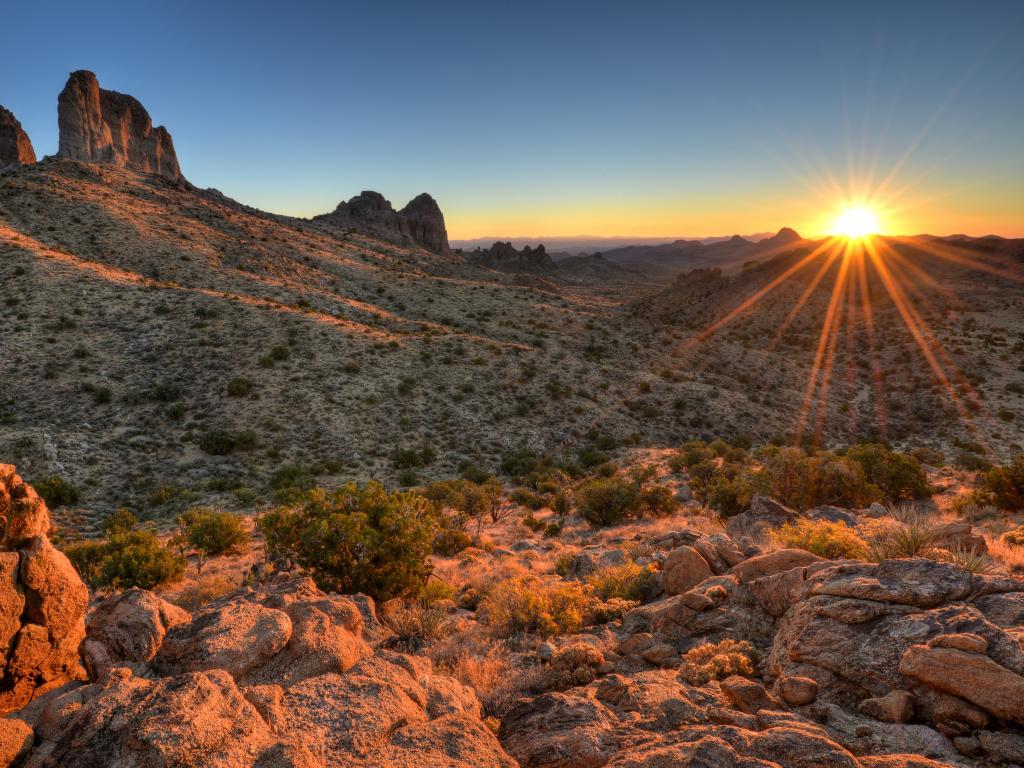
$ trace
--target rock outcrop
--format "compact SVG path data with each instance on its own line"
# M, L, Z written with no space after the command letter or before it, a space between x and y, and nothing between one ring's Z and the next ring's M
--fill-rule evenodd
M212 602L189 617L148 592L133 590L100 603L89 617L89 641L94 656L111 661L92 684L54 691L18 716L34 727L35 743L24 762L25 768L83 768L101 765L289 768L366 767L516 768L481 718L481 706L472 690L448 676L435 673L428 658L370 647L381 631L370 599L322 593L309 579L286 574L257 589L243 589ZM24 752L25 734L19 729L7 750Z
M518 272L548 272L558 269L542 243L534 249L527 245L520 251L516 249L511 242L496 242L488 249L477 249L465 257L469 262L477 265L505 271Z
M424 193L419 195L400 211L396 211L390 202L377 192L365 191L346 202L341 202L333 212L314 217L317 221L341 228L350 229L401 245L416 245L436 254L446 254L449 249L447 234L443 215L435 200L428 194Z
M100 88L96 77L92 72L80 70L72 73L58 98L59 156L90 163L109 163L132 170L179 180L182 176L170 134L163 126L154 127L148 113L139 101L130 96Z
M31 141L14 114L0 105L0 173L25 165L36 163L36 156Z
M16 474L14 466L0 464L0 673L0 712L21 707L42 692L57 687L70 679L80 679L85 676L79 658L79 646L85 635L85 612L88 602L88 591L69 561L48 539L50 521L45 502Z

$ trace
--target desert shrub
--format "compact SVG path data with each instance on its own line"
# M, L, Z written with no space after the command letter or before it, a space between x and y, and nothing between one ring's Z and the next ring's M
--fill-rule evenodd
M211 455L220 456L227 455L234 451L237 446L237 438L235 434L223 429L214 429L203 433L199 438L198 443L199 448L206 453Z
M699 440L685 442L679 449L679 454L683 465L687 467L691 467L699 463L711 460L715 457L715 451L705 443Z
M557 537L561 534L563 529L562 526L557 523L552 522L546 526L543 533L544 537L549 538Z
M544 495L534 492L527 488L515 488L509 495L510 500L529 509L536 511L544 508L547 504L548 499Z
M713 680L721 680L732 675L751 676L754 672L754 666L759 660L759 654L750 642L727 639L717 643L706 643L691 649L683 655L684 664L680 674L690 685L701 686Z
M784 525L773 534L783 547L799 548L828 559L848 558L853 559L864 559L867 554L867 545L850 526L840 521L832 522L825 520L804 519Z
M335 490L316 489L310 492L295 506L278 508L263 515L259 521L270 557L291 559L307 569L323 590L347 593L364 592L379 600L416 595L421 591L431 569L428 558L439 527L437 509L423 496L410 492L389 492L379 483L371 482L362 487L351 482Z
M634 516L639 511L640 501L640 494L636 484L619 477L594 478L585 482L577 489L576 496L579 514L594 525L605 526L621 523L625 518Z
M209 557L244 551L251 539L242 517L225 511L207 507L196 507L179 516L179 540L197 552L199 558L197 570L201 570L203 565Z
M1024 547L1024 524L1008 531L1003 534L1002 539L1008 545L1016 547Z
M710 481L703 484L698 484L694 489L695 497L721 517L726 518L734 516L748 510L753 493L753 489L748 474L738 472L733 474L722 473L712 477Z
M432 547L433 554L443 557L452 557L472 545L472 539L469 534L460 528L446 527L441 530L435 538Z
M137 519L133 512L125 508L118 508L108 515L101 524L101 528L106 536L111 537L120 534L124 534L130 532L137 524Z
M525 516L522 521L524 526L536 533L538 533L545 529L546 524L531 512Z
M51 507L65 506L76 503L80 497L80 492L78 488L61 476L55 474L36 481L33 485L39 496L43 498L47 505Z
M1024 452L1014 458L1010 464L991 467L982 477L976 496L981 503L991 504L1002 509L1014 511L1024 509Z
M242 397L247 395L251 392L252 386L250 381L243 377L237 377L230 380L227 385L227 394L232 397Z
M436 459L436 453L431 446L424 446L420 448L397 448L392 452L391 459L393 467L397 470L407 470L419 468L429 465Z
M797 448L789 447L771 451L764 456L761 470L756 476L756 486L758 491L796 509L803 510L825 504L853 507L864 506L879 498L878 489L868 483L862 466L852 459L826 452L810 455Z
M93 588L113 587L119 589L134 587L151 589L161 584L179 580L184 572L185 560L160 542L156 535L149 531L135 529L117 533L104 542L84 542L68 547L64 552L85 581Z
M852 447L847 451L846 456L859 464L868 483L877 487L891 500L924 498L930 494L926 474L919 460L913 456L892 451L882 444L876 443L868 443Z
M310 468L304 465L291 463L282 465L272 473L269 483L279 501L283 503L295 500L305 492L312 489L315 484L315 477Z
M545 637L557 634L571 634L579 631L586 621L593 599L581 583L526 575L508 579L497 584L489 591L480 604L478 612L484 622L496 635L507 637L520 633L534 633Z
M643 602L652 598L658 591L658 572L651 566L642 566L630 561L623 564L603 567L597 569L587 576L586 582L601 600L608 601L616 598L631 601Z
M671 515L678 509L679 503L671 489L665 486L657 485L641 489L640 494L640 513L645 516L664 517Z

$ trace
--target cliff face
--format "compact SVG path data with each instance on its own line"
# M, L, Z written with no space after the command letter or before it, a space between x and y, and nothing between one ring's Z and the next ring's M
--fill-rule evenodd
M338 227L348 228L403 245L417 245L437 254L447 253L449 247L443 214L435 200L428 194L424 193L416 197L403 210L397 211L379 192L364 191L348 201L340 203L333 212L314 217L319 221Z
M176 180L182 176L170 134L163 126L154 127L148 113L141 103L133 97L100 88L96 77L92 72L82 70L73 72L58 98L59 156L81 161L109 163L132 170L159 175Z
M36 162L36 156L31 141L14 114L0 105L0 172Z

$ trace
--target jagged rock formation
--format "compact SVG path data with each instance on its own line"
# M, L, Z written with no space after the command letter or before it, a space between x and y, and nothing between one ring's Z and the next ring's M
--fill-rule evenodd
M67 558L51 544L47 536L50 525L49 513L44 502L15 472L15 466L0 464L0 674L0 712L22 706L36 696L67 681L84 677L77 650L85 634L84 618L89 592Z
M333 212L314 217L318 221L338 227L352 229L402 245L417 245L437 254L447 253L449 247L443 214L433 197L425 193L419 195L400 211L396 211L390 202L377 192L365 191L347 201L340 203Z
M100 88L96 77L92 72L80 70L72 73L58 98L59 156L86 162L109 163L136 171L159 175L175 180L183 178L180 169L170 134L163 126L154 127L148 113L139 101L130 96Z
M539 272L555 271L556 266L542 243L533 249L528 245L524 247L522 251L515 249L511 242L498 242L494 243L489 249L478 249L467 255L467 260L476 265L507 271L520 272L518 271Z
M36 162L36 156L31 141L14 114L0 105L0 173L18 167Z

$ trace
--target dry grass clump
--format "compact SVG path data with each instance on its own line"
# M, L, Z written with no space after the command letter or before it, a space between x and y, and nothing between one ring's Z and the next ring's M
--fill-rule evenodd
M520 633L531 633L546 637L557 634L570 634L580 631L594 606L594 600L588 589L581 583L527 575L511 578L494 585L480 603L477 616L498 636L507 637Z
M557 651L552 658L543 683L546 690L563 690L588 684L594 680L605 661L603 653L595 647L586 643L576 643Z
M545 675L540 665L518 666L515 662L515 657L504 641L495 639L477 628L447 636L433 643L430 648L431 659L435 667L446 672L473 689L487 714L500 717L506 713L515 701L527 692L538 690Z
M784 525L772 534L781 546L802 549L828 559L848 558L853 559L864 559L868 552L867 544L854 529L841 521L833 522L822 520L802 519L796 522Z
M876 562L891 559L917 557L933 557L938 548L939 538L939 525L933 515L917 510L912 504L903 504L889 508L889 516L875 521L867 533L868 549L867 555L869 560Z
M1009 572L1017 574L1024 574L1024 544L1019 545L1007 538L1008 534L1002 536L994 537L985 536L989 553L994 560L1002 564ZM1020 535L1021 527L1015 530Z
M738 641L727 639L716 643L707 643L696 647L686 652L683 656L684 663L680 674L690 685L701 686L713 680L720 680L733 675L751 676L754 672L754 667L760 659L760 653L747 641Z
M1000 573L1001 569L999 565L989 554L964 547L957 546L953 548L936 550L935 559L961 566L974 574L981 575Z
M180 589L176 595L170 598L174 603L191 612L196 610L204 605L225 595L236 589L238 585L226 576L219 574L209 574L187 583Z

